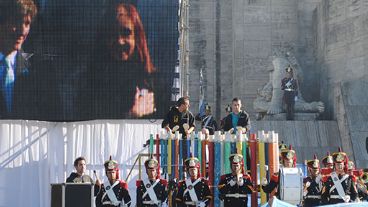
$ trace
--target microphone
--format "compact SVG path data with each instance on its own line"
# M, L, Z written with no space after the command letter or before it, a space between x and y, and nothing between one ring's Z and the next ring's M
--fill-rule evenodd
M94 175L97 180L98 178L96 171L97 170L93 170Z

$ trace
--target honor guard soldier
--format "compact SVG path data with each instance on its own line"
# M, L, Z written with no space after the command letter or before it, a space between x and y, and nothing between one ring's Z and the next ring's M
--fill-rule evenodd
M208 136L209 135L214 135L214 132L218 130L217 122L216 121L212 114L210 105L206 104L205 107L205 113L202 117L199 113L196 117L195 116L196 120L201 121L202 133Z
M208 206L212 198L210 190L208 181L204 178L200 177L200 163L198 159L194 157L192 157L185 160L185 165L190 177L184 180L179 182L177 195L176 199L177 203L177 206L182 207L203 207Z
M331 155L329 151L328 151L326 156L322 159L323 168L321 170L321 175L323 180L327 180L328 176L330 176L331 172L333 172L334 165L333 161L333 157Z
M360 200L363 201L368 201L368 171L366 168L362 173L357 182L358 195Z
M357 189L356 189L354 177L346 173L347 169L348 158L345 152L342 152L340 147L339 151L333 154L334 167L334 171L324 180L324 184L322 190L322 194L321 196L323 204L333 204L349 202L355 201L357 198Z
M320 165L316 155L314 155L314 159L313 160L309 160L308 159L307 164L309 175L308 177L304 178L303 182L304 186L304 195L303 193L304 201L304 207L308 207L319 206L321 203L321 196L322 182L320 172Z
M251 178L249 175L244 173L244 163L243 156L239 154L234 154L229 157L231 165L231 170L232 172L228 174L222 175L218 187L220 193L219 195L220 199L224 201L224 206L227 207L243 206L247 206L248 202L247 196L253 192L253 188Z
M118 163L114 160L112 160L110 155L110 159L104 163L105 171L108 180L103 183L96 197L96 207L112 207L116 206L125 207L129 207L131 204L131 198L128 191L128 186L126 182L122 180L119 180L119 170Z
M279 185L280 181L279 180L279 176L280 172L272 175L269 184L266 178L263 179L262 184L262 188L264 192L270 194L270 198L274 196L275 196L280 199L279 192ZM292 168L296 167L296 163L297 159L296 152L293 150L291 145L290 144L289 148L283 149L280 154L281 156L281 161L284 168Z
M333 169L334 167L333 158L330 154L330 152L327 152L327 155L322 159L322 163L324 167L324 168L328 168Z
M290 65L285 69L286 71L286 77L282 79L281 84L281 89L285 91L284 92L283 100L286 106L286 119L289 120L293 120L294 118L294 107L296 98L298 94L298 86L297 81L293 76L293 69Z
M157 160L153 158L149 158L151 159L146 160L144 164L146 169L146 171L148 178L143 180L137 180L136 184L137 188L136 194L137 196L137 207L167 207L167 181L163 179L160 179L159 164Z

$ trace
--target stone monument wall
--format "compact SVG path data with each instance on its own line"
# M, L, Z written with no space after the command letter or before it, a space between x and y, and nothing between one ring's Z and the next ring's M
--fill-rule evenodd
M315 66L314 48L312 44L314 40L313 29L313 14L320 0L243 0L224 1L220 0L191 0L189 10L189 40L190 44L189 73L190 84L189 89L193 112L198 112L199 88L199 70L203 68L206 101L212 105L215 116L219 119L224 115L224 108L236 96L241 98L245 109L254 117L253 101L256 97L257 89L268 83L268 72L272 66L272 51L274 47L289 46L293 47L305 77L302 83L302 87L310 92L303 95L307 101L319 100L319 81L316 76L319 72L319 68Z

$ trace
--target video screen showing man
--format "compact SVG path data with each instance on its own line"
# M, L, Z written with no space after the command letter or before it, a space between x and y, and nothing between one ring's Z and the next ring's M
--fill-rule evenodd
M30 31L32 23L37 13L37 8L32 0L2 0L0 3L0 119L27 118L33 118L37 112L37 106L35 94L37 94L36 82L34 80L34 73L30 65L29 61L33 54L25 53L22 48L23 43L25 42Z

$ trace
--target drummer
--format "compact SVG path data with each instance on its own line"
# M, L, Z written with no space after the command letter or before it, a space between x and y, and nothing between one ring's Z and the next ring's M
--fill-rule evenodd
M262 188L265 193L269 193L270 194L270 198L274 196L275 196L280 199L279 192L279 176L280 172L273 175L272 175L269 184L266 178L263 179L262 184ZM283 149L280 154L281 156L282 164L284 168L292 168L296 167L296 163L297 159L296 152L293 150L291 145L290 144L289 148Z

